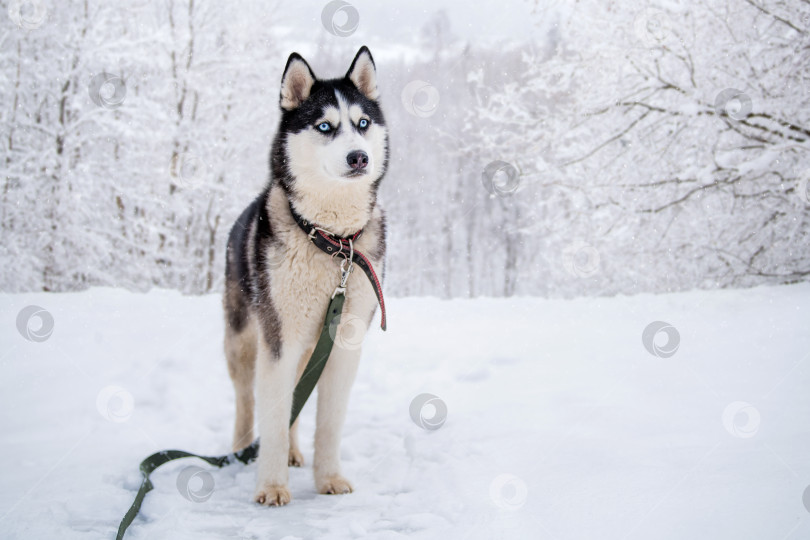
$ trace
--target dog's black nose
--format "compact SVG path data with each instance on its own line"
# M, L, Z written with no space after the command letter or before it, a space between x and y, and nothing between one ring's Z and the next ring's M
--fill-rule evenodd
M349 165L352 169L362 169L367 166L369 161L368 156L365 152L361 151L351 151L347 156L347 161Z

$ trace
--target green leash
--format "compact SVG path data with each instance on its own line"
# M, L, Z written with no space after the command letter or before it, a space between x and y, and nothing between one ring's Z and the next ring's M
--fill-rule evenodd
M335 291L329 304L320 337L303 373L294 390L290 423L292 425L314 389L332 350L345 299L345 286L351 267L345 271L342 264L342 273L341 284ZM195 457L203 460L212 465L220 468L238 462L248 464L258 456L259 443L258 439L247 447L237 452L221 456L203 456L179 450L166 450L151 455L141 462L139 469L143 477L141 485L131 506L120 523L116 540L122 540L127 529L137 515L146 494L154 488L149 475L160 466L171 461L188 457Z

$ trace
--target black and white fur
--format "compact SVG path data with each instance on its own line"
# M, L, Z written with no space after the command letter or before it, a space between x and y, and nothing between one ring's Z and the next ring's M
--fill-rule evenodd
M227 253L224 304L226 319L225 349L230 375L236 391L236 421L233 442L234 451L246 446L253 441L254 410L261 440L255 501L265 505L283 505L289 502L288 465L301 466L304 461L297 442L297 423L289 428L293 390L317 341L328 303L340 277L337 262L311 244L291 215L290 203L305 220L342 237L364 229L356 244L382 276L385 250L385 217L377 201L377 190L388 163L388 134L378 98L376 68L369 49L361 47L344 78L318 80L305 60L295 52L289 57L282 79L280 96L281 120L270 156L271 176L266 189L245 209L230 232ZM336 494L352 492L351 483L341 475L339 444L349 396L361 352L359 346L342 346L337 340L318 385L314 461L315 484L320 493ZM355 271L349 277L341 326L352 323L352 332L367 331L377 304L375 294L364 273Z

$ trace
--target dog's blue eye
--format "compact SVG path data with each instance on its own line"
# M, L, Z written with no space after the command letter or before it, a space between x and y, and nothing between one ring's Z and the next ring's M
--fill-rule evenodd
M320 131L325 133L330 131L332 129L331 125L327 122L324 122L320 124L319 123L318 128Z
M369 120L365 119L361 119L358 124L358 126L362 129L364 129L368 127L369 125Z

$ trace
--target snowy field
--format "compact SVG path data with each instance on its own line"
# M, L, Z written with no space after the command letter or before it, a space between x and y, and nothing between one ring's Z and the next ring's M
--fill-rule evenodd
M810 392L809 285L578 300L502 299L452 300L390 299L388 333L371 330L351 402L342 447L344 471L357 490L349 496L317 495L311 471L314 406L308 405L302 416L303 469L291 469L292 504L283 508L263 508L251 502L256 465L214 469L193 458L172 463L154 474L155 485L126 538L135 539L455 538L796 540L810 538ZM223 328L218 296L188 297L166 291L136 294L114 289L93 289L82 293L6 295L0 299L0 336L3 374L0 384L0 517L0 539L111 539L139 484L138 462L157 449L175 448L214 455L228 450L233 421L233 394L221 349ZM25 340L17 327L18 313L28 305L40 305L54 317L53 334L42 342ZM447 407L446 423L436 430L423 429L408 415L412 399L423 393L435 394ZM653 356L641 341L644 329L655 320L670 323L679 332L678 350L662 331L652 343L664 352ZM184 486L189 465L203 469Z

